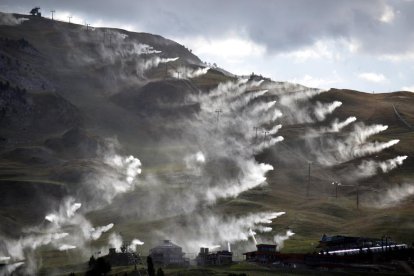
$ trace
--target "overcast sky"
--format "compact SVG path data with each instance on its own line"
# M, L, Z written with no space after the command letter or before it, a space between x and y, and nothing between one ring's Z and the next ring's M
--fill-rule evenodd
M414 90L414 0L283 0L120 0L99 0L94 1L82 0L59 1L49 0L0 0L0 10L6 12L28 13L33 6L40 6L43 15L50 17L50 10L56 10L55 17L65 21L69 15L73 16L72 21L82 23L86 21L94 26L120 27L132 31L155 33L174 40L189 48L204 61L217 63L220 67L237 74L247 74L254 72L279 81L291 81L314 87L328 88L333 87L355 89L370 92L384 92L400 90Z

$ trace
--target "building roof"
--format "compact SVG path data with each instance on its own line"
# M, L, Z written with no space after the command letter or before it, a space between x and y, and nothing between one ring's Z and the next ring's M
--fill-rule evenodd
M256 247L260 247L258 246L263 247L276 247L276 245L274 244L257 244Z
M174 248L181 249L181 247L173 243L169 240L163 240L163 242L159 245L153 248L154 249L159 249Z

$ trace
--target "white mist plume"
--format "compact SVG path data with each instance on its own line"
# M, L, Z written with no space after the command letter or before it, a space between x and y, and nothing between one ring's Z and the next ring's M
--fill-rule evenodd
M267 232L269 227L265 228L264 229L263 224L270 224L273 220L282 215L286 212L260 212L236 217L227 215L226 216L209 213L204 213L192 216L188 223L187 228L182 225L170 225L171 229L166 229L170 234L177 226L180 231L176 231L174 240L183 246L187 252L197 252L201 246L210 245L220 244L223 248L229 243L233 243L241 241L249 241L250 237L250 230L258 233ZM162 236L166 236L163 232L158 234Z
M28 235L17 240L5 240L5 246L9 256L14 260L21 260L25 259L25 250L34 250L41 246L52 244L57 248L57 241L64 238L68 236L68 233L48 233L46 234L36 234Z
M118 250L122 247L123 243L123 240L120 234L115 233L111 233L110 237L109 235L109 240L108 242L110 247L115 249Z
M144 242L143 242L138 239L133 239L131 243L128 247L129 250L133 252L135 252L137 248L137 246L140 246L144 244Z
M248 84L248 79L238 79L235 81L229 81L222 83L218 83L220 84L216 88L211 90L206 97L202 97L205 99L218 97L222 98L223 97L228 98L233 96L234 97L239 96L240 94L245 92L248 87L247 82Z
M229 81L224 83L220 83L217 88L211 90L208 94L197 95L189 95L189 102L199 102L203 111L206 112L214 112L215 110L220 108L225 109L235 110L248 104L250 100L260 96L268 92L268 90L250 91L248 90L253 89L257 89L257 83L249 82L244 79L239 79L235 81Z
M240 97L240 98L231 102L230 103L229 105L231 110L237 110L247 105L254 99L262 96L268 92L270 90L258 90L260 91L247 92L241 96Z
M353 116L349 117L345 120L340 122L338 119L335 119L331 124L329 127L324 127L318 130L316 130L312 129L308 134L307 132L307 136L312 137L319 136L324 133L335 133L339 132L344 128L357 120L357 118Z
M249 233L250 237L252 237L253 240L256 245L257 245L257 241L255 235L256 235L256 231L255 233L252 229L249 229Z
M14 275L13 272L18 268L24 264L24 262L17 262L12 264L6 265L2 268L0 268L0 276L5 276Z
M299 86L300 90L294 90L297 89L295 85L283 85L278 87L275 94L279 96L280 107L285 115L285 124L308 123L314 123L316 118L317 121L322 121L340 105L340 103L336 101L328 104L324 104L319 102L313 103L309 100L313 97L325 91Z
M269 102L258 105L253 106L253 108L248 112L250 112L252 116L260 115L260 113L265 112L272 108L276 105L276 101L273 101Z
M358 167L355 173L354 174L358 177L360 178L373 176L377 174L378 170L380 170L384 173L386 173L396 168L400 165L402 165L404 160L408 157L406 156L397 156L397 157L383 161L368 160L364 160Z
M306 101L315 96L325 91L317 89L307 88L302 90L296 91L289 91L284 93L280 98L280 103L285 106L291 106L298 102L302 101Z
M140 77L141 76L143 75L145 71L149 70L149 69L157 67L160 63L166 63L178 60L179 59L178 57L174 58L163 58L156 56L154 57L149 58L142 63L137 64L137 66L136 68L139 73Z
M58 211L51 213L45 219L50 223L27 229L25 235L16 240L8 239L4 239L4 248L0 249L1 253L10 256L13 261L26 260L33 260L30 262L26 263L25 270L28 273L35 273L37 264L34 258L34 254L38 248L48 245L58 250L71 250L77 248L84 249L88 241L97 239L106 231L113 227L113 224L102 227L94 228L88 220L81 214L77 213L81 204L75 203L74 199L69 197L63 200ZM67 228L70 229L70 234L62 230Z
M381 162L379 165L383 173L389 172L391 170L395 169L398 165L402 165L404 160L407 159L408 156L397 156L396 158L387 160L385 162Z
M84 180L84 185L85 189L80 196L88 195L94 198L90 200L85 208L92 209L111 203L116 196L129 192L134 190L137 184L136 179L141 172L141 164L140 160L133 156L122 156L117 154L112 150L104 153L103 162L108 166L106 167L99 166L94 173L89 174Z
M352 116L341 122L337 119L334 120L329 127L323 127L319 129L311 129L305 134L304 138L314 138L319 136L319 138L322 134L329 133L337 133L347 126L356 121L357 118Z
M4 13L0 12L0 26L4 25L8 26L12 26L21 24L23 20L24 21L29 20L28 18L17 18L11 14Z
M369 126L366 126L362 124L356 124L354 130L351 134L351 138L349 139L353 139L356 143L363 143L371 136L379 133L384 131L389 127L386 125L382 125L378 124Z
M282 127L282 126L283 125L279 124L275 126L269 130L268 131L269 135L273 135L277 133Z
M293 231L289 230L287 230L285 234L281 235L282 234L278 234L274 236L274 242L276 243L278 250L281 250L284 246L284 242L290 238L292 236L296 234Z
M326 139L324 147L317 151L318 155L316 157L319 163L330 166L336 164L348 161L358 157L362 157L371 154L377 153L398 143L400 140L393 140L386 142L367 142L367 139L371 136L386 130L389 127L385 125L376 125L366 126L362 123L354 124L354 128L344 139L330 138Z
M360 157L365 156L369 154L373 154L381 151L385 149L393 146L399 143L399 139L395 139L387 142L376 142L363 144L363 145L354 149L354 157Z
M113 228L114 224L113 223L107 224L109 225L93 228L90 230L91 238L94 240L96 240L100 238L102 234L108 231Z
M59 251L65 251L69 250L77 248L76 247L76 246L65 244L62 245L58 247Z
M333 103L327 104L323 104L319 102L317 102L315 107L314 108L314 114L319 122L325 120L326 116L332 113L334 110L342 105L342 102L338 101L334 101Z
M374 201L374 206L381 208L386 208L391 207L397 205L406 199L414 195L414 185L412 184L403 184L392 188L390 188L385 192L387 193L383 193L377 197Z
M246 191L265 183L266 179L265 174L269 171L274 169L271 165L261 163L257 165L250 160L246 160L246 163L240 165L244 166L240 169L244 172L244 177L240 179L235 179L232 181L221 186L211 188L206 190L206 199L210 202L215 202L219 198L234 197L238 196L242 192Z
M270 137L270 139L262 141L257 145L252 146L254 154L255 153L259 153L263 151L263 150L275 145L276 144L280 142L284 141L284 137L280 136L276 136L278 137ZM272 168L273 170L273 167Z
M203 75L207 73L210 68L208 67L197 68L195 69L181 66L176 69L173 69L169 70L169 72L170 76L179 78L184 79L189 79L198 77Z
M177 60L179 57L169 58L160 55L161 51L154 49L152 46L142 43L133 37L129 37L123 33L117 31L105 29L98 29L91 32L78 32L75 36L67 35L65 43L69 45L74 45L68 53L68 62L75 66L114 66L118 70L104 72L103 83L108 86L117 87L126 83L133 84L142 84L146 79L145 75L148 70L158 67L160 63L165 63ZM78 47L79 43L92 43L90 50L86 55L83 48Z
M206 158L204 154L200 151L196 152L198 153L188 155L184 157L184 161L186 165L186 168L193 171L198 175L200 173L201 167L206 161Z
M1 262L8 261L11 259L11 258L7 256L8 257L4 256L0 256L0 260Z
M349 117L345 120L341 122L338 122L338 120L336 120L332 123L331 127L326 131L329 132L338 132L343 129L343 128L356 121L357 119L356 117L352 116L350 117Z
M5 248L0 248L0 253L11 257L12 260L33 259L33 255L38 248L42 246L49 245L59 250L73 250L75 249L84 250L87 246L88 241L99 239L102 234L112 229L114 225L111 223L105 226L95 227L79 212L83 205L70 196L63 199L57 211L51 212L45 216L45 220L49 222L48 224L40 225L27 230L28 233L23 235L20 239L16 240L4 239ZM134 186L135 179L141 172L141 164L139 160L132 156L124 157L116 154L112 151L104 155L102 164L106 164L102 171L98 171L98 175L88 179L84 183L91 194L98 194L100 198L105 197L106 201L97 203L93 200L94 205L85 206L84 210L94 210L103 206L117 195L132 190ZM25 269L29 273L36 271L36 261L26 263ZM63 232L62 229L70 229L70 233ZM82 193L88 193L86 189Z
M124 242L122 237L120 234L116 233L111 233L111 235L109 237L108 243L110 248L115 248L116 251L118 251L124 246ZM133 239L129 245L127 245L127 250L130 252L134 252L137 250L137 246L140 246L144 244L145 243L138 239Z
M74 198L70 197L67 198L63 200L63 204L59 207L59 211L57 212L52 213L45 216L45 219L53 223L60 224L67 221L69 219L74 216L76 211L81 207L81 203L76 203Z

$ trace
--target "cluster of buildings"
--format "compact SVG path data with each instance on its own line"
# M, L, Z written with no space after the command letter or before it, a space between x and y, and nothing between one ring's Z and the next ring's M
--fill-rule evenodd
M347 267L363 260L368 260L369 253L383 252L408 248L405 244L398 244L392 241L389 237L385 237L378 239L360 237L340 236L331 236L323 235L316 249L320 252L311 254L293 253L282 253L277 250L277 245L273 244L256 244L256 250L244 253L245 261L268 265L277 265L292 267L323 267L330 266L335 267L342 266ZM153 261L154 265L163 267L172 266L190 266L190 259L186 257L181 247L173 243L169 240L165 240L150 250L149 253ZM229 265L233 263L233 253L227 250L209 252L209 248L202 247L193 262L198 266L214 266ZM132 265L143 262L136 253L130 252L117 252L112 248L107 256L104 257L114 266L123 265Z
M190 259L185 257L185 254L181 247L168 240L163 240L160 244L150 249L149 254L151 257L154 265L163 267L168 266L190 266ZM222 265L228 265L233 263L233 253L226 250L221 251L209 252L209 248L200 248L200 251L195 260L196 264L199 266ZM143 264L143 261L137 253L126 250L122 250L119 252L114 248L109 248L109 254L103 257L113 266L125 266L130 265Z
M198 266L202 266L223 265L228 265L232 264L233 260L233 256L232 252L226 250L214 252L209 252L209 248L200 248L200 251L196 258L196 262Z

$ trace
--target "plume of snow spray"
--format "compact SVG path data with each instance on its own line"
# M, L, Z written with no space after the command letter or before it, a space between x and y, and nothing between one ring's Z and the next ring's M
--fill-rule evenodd
M255 244L257 245L257 241L255 235L256 235L256 231L255 233L250 227L249 232L249 234L252 238Z
M285 234L281 235L279 234L274 236L274 242L276 243L278 250L281 250L284 246L284 242L290 238L292 236L296 234L293 231L289 230L287 230Z
M295 104L295 102L302 101L306 101L315 96L325 91L317 89L313 89L307 88L302 90L296 91L290 91L286 93L283 94L280 98L280 103L285 106L291 106Z
M109 235L109 240L108 242L110 247L115 249L118 250L122 247L123 243L123 240L120 234L115 233L111 233L110 237Z
M397 157L383 161L368 160L364 160L358 167L356 171L353 175L355 175L360 178L365 177L370 177L376 175L379 168L383 173L386 173L398 167L398 166L403 164L403 161L408 157L406 156L397 156Z
M93 198L86 207L89 209L99 208L104 205L111 203L117 195L126 193L134 190L136 186L136 179L139 174L141 174L141 164L140 160L133 156L122 156L110 151L104 154L103 161L108 167L106 168L98 167L96 173L90 174L84 179L84 185L86 189L79 196L83 196L86 194L92 196Z
M399 142L399 140L393 140L386 142L367 142L367 139L372 136L386 130L389 127L385 125L376 125L366 126L361 123L354 125L353 131L348 134L345 139L327 138L326 140L325 147L316 152L319 153L317 157L318 162L328 166L351 160L358 157L361 157L379 152L387 148L391 147Z
M14 15L0 12L0 26L12 26L21 24L23 21L30 20L27 18L20 18L20 19L15 17Z
M323 104L319 102L317 102L316 106L314 109L314 114L319 122L325 120L326 116L332 113L334 110L342 105L342 102L338 101L334 101L333 103L327 104Z
M160 63L166 63L175 61L179 59L178 57L174 58L163 58L156 56L154 57L149 58L142 63L137 64L137 72L140 72L140 75L143 75L144 72L149 70L149 69L157 67Z
M111 234L109 237L108 243L110 247L110 248L114 248L119 251L120 248L124 246L124 244L123 239L121 235L116 233L111 233ZM138 239L133 239L129 245L126 245L129 252L134 252L137 250L137 246L140 246L144 244L145 243Z
M95 240L99 239L102 235L103 233L107 232L111 229L112 229L114 225L115 224L111 223L105 226L104 226L93 228L90 230L90 234L92 239Z
M76 211L81 207L81 203L76 203L74 198L70 197L69 197L64 200L62 205L59 207L59 211L57 212L51 213L45 216L45 219L48 221L59 225L60 224L66 222L66 221L74 216Z
M282 126L283 125L279 124L275 126L269 130L268 131L269 135L273 135L277 133L282 127Z
M342 130L343 128L356 121L357 119L356 117L352 116L350 117L349 117L345 120L341 122L339 122L336 120L332 123L331 127L326 131L328 132L338 132Z
M387 142L378 142L368 143L364 144L359 147L354 148L353 156L356 157L360 157L365 156L369 154L373 154L381 151L385 149L393 146L399 143L399 139L395 139Z
M219 244L224 247L229 243L233 243L241 241L248 241L251 237L251 231L262 233L264 229L263 224L270 224L273 220L286 213L282 212L259 212L237 217L233 216L226 216L209 213L202 213L195 216L191 216L191 221L189 217L188 226L184 228L182 224L169 226L168 233L175 233L174 240L183 245L184 248L190 252L195 252L201 247L205 247L205 245L210 245ZM159 233L162 237L166 235L162 233ZM178 228L181 231L173 231Z
M0 276L5 276L14 275L13 272L17 269L23 265L24 265L24 262L17 262L12 264L6 265L2 268L0 268Z
M341 131L344 128L357 120L357 118L353 116L352 116L350 117L349 117L345 120L341 122L337 119L334 120L329 127L324 127L318 130L313 129L308 133L305 135L308 137L316 137L322 135L320 134L329 133L337 133Z
M77 247L75 246L66 244L62 244L59 248L58 247L59 251L65 251L69 250L74 249Z
M140 246L144 244L144 242L143 242L138 239L133 239L131 242L131 243L128 247L129 250L133 252L135 252L137 248L137 246Z
M182 67L178 67L178 68L173 70L169 70L169 72L170 76L175 77L177 77L185 79L189 79L198 77L203 75L207 73L210 68L208 67L194 69L192 68Z
M405 184L400 185L390 188L384 193L382 193L378 195L374 198L372 198L373 205L378 208L388 208L400 204L401 202L414 195L414 185L412 184L405 183Z

